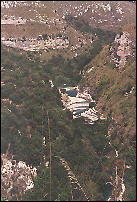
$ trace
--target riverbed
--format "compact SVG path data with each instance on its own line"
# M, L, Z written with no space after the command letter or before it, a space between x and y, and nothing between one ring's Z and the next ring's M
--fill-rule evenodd
M91 109L90 104L91 103L95 103L95 100L93 100L90 94L86 89L82 92L81 93L77 85L77 87L72 87L64 84L62 88L59 89L60 94L61 93L63 105L73 113L73 119L75 119L80 117L84 117L88 124L94 124L94 121L97 121L99 118L97 114L97 112L93 106Z

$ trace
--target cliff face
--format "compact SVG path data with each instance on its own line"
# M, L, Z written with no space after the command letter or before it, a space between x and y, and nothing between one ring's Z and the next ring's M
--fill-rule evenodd
M133 54L133 48L135 48L135 46L134 41L129 40L129 33L127 32L122 32L124 33L120 36L119 34L116 35L115 40L112 47L111 48L111 60L113 60L114 61L116 65L119 69L125 66L126 62L126 58L131 55ZM132 47L131 46L131 42L132 43L134 47ZM132 48L132 52L131 49L131 48ZM133 56L135 56L134 54Z
M76 1L78 2L70 1L64 1L66 2L58 1L36 1L38 2L30 1L27 2L23 1L2 1L1 6L1 19L2 37L2 41L6 46L18 48L27 51L34 51L38 52L40 51L42 59L51 57L51 55L56 54L56 49L65 58L73 58L78 56L87 49L88 49L96 38L97 34L95 28L117 32L121 29L122 26L128 23L135 22L135 5L129 2L123 1L124 2L91 1Z
M33 178L37 176L37 169L34 167L33 169L32 166L27 166L25 162L22 161L16 162L13 157L10 158L3 154L2 156L2 160L1 173L2 171L1 180L1 193L3 197L4 195L7 200L10 200L16 197L18 201L19 200L22 200L22 195L28 190L33 188L34 186Z

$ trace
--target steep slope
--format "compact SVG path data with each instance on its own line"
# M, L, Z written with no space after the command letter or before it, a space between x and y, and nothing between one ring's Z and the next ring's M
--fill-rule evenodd
M136 114L135 110L136 106L136 78L135 74L136 70L136 63L135 43L135 28L135 24L133 30L133 25L128 25L123 28L124 31L128 32L129 36L128 40L130 41L129 45L130 51L125 59L125 62L122 67L121 64L114 61L111 57L111 47L117 42L114 42L110 45L104 47L104 49L84 68L87 70L80 84L81 89L86 86L90 87L91 92L97 102L96 109L106 117L112 119L112 126L110 123L110 131L107 132L111 138L111 146L113 150L116 149L119 154L119 158L131 167L132 173L125 171L125 185L128 189L130 188L129 195L132 199L135 186L135 180L134 185L129 181L135 177L135 151L136 143L135 139L136 135ZM113 49L113 53L117 58L118 48L120 46L124 47L120 44L118 44L117 48ZM122 165L118 164L120 170ZM121 36L124 36L124 32ZM119 170L119 175L121 175Z
M82 52L89 48L94 40L96 40L96 35L98 30L92 30L95 28L103 29L111 31L116 32L121 29L121 26L131 22L135 22L135 5L130 2L109 2L105 1L101 2L99 1L91 2L71 1L67 2L55 1L35 1L37 2L30 1L26 2L22 1L2 1L2 9L1 13L2 19L2 41L8 45L14 47L21 48L25 48L25 50L36 51L40 51L41 58L45 60L53 55L61 54L65 59L70 58L77 57ZM68 16L72 16L73 21L68 23ZM65 39L69 39L66 43ZM24 46L22 42L25 44Z
M97 27L102 29L106 29L115 31L119 29L120 29L121 25L128 24L132 22L135 22L135 12L136 6L130 2L126 1L120 2L122 1L77 1L79 2L73 1L66 1L62 3L61 1L54 1L52 7L53 5L56 10L56 14L57 13L63 17L69 14L70 14L76 18L80 16L81 16L87 21L85 22L89 22L90 26Z
M104 47L102 51L84 68L87 69L83 79L90 85L92 90L94 90L97 94L95 97L99 100L100 97L105 100L102 103L102 108L103 106L107 109L112 110L114 114L118 112L119 110L115 108L120 108L120 101L123 106L125 101L126 102L130 101L134 103L136 94L136 83L135 85L136 79L135 74L136 68L135 70L136 60L136 47L135 38L131 37L131 34L128 40L127 38L129 45L129 51L125 57L125 63L121 67L121 63L114 60L112 60L111 53L112 48L115 43L119 44L119 40L118 42L114 42L110 45ZM116 58L118 53L119 48L123 47L123 43L125 46L123 52L127 49L124 40L119 46L112 51ZM133 25L129 26L129 24L127 27L129 32L134 36L135 32L135 24L134 27L134 34L133 33L129 28L132 30ZM127 31L127 30L125 26L122 30ZM119 114L117 114L117 118L112 117L116 120L118 118ZM111 112L106 110L108 115ZM120 60L122 56L118 58L120 62ZM115 101L118 100L119 104ZM97 105L101 104L101 102L97 102L100 103ZM85 80L88 78L90 80ZM110 102L112 104L109 106ZM124 32L122 36L124 36ZM116 95L118 96L116 99ZM132 106L133 108L134 110L134 106ZM132 115L132 110L131 113Z
M52 200L57 201L101 201L105 200L114 201L123 200L127 201L136 200L135 179L136 179L135 168L136 127L135 123L136 117L135 109L136 93L135 73L136 57L136 34L135 15L136 4L126 1L102 1L35 1L1 1L2 24L2 47L1 51L2 55L1 69L2 77L1 85L2 95L2 137L2 164L2 200L47 201ZM82 116L73 120L73 114L62 105L59 89L64 85L79 87L81 95L92 97L95 101L94 106L98 117L104 117L104 121L97 118L91 126ZM31 170L35 170L35 177L31 176ZM87 107L94 107L91 103Z
M34 186L24 192L24 186L22 183L22 189L18 188L18 184L9 184L9 190L6 183L4 186L5 182L10 183L8 181L10 173L5 176L2 186L2 195L10 200L17 200L21 197L25 200L43 200L41 199L49 200L50 193L49 186L49 169L48 162L50 158L49 147L50 142L49 137L49 132L48 127L50 127L51 134L52 152L52 199L71 200L70 190L73 190L73 199L85 200L84 192L89 198L96 199L103 198L104 182L109 179L109 174L106 173L107 168L101 164L104 173L101 177L99 175L97 167L99 168L99 163L105 154L101 155L99 154L104 151L104 146L109 144L105 137L107 131L108 123L104 121L104 126L97 122L93 128L83 125L83 119L75 120L72 119L72 114L67 110L64 111L63 108L58 91L55 86L50 86L49 78L50 74L47 69L41 68L42 64L35 59L32 61L28 60L25 55L12 48L8 49L6 47L2 47L2 127L2 153L9 157L4 160L10 162L14 160L26 162L27 166L35 166L37 170L37 176L34 180ZM78 181L72 182L72 189L67 176L70 174L58 160L64 158L74 175ZM96 183L90 182L90 175ZM107 164L108 160L106 159L102 164ZM89 187L94 186L94 191ZM5 163L2 168L2 171L5 167ZM98 180L99 178L102 183L100 184ZM60 159L55 159L57 155ZM11 173L14 170L9 169ZM91 143L93 143L92 147L90 148ZM48 116L50 121L48 124ZM17 175L16 171L13 175ZM47 110L49 114L47 117Z
M2 2L2 21L1 25L2 31L2 40L4 44L14 47L24 49L27 51L40 51L41 57L45 59L50 58L53 54L57 55L59 51L65 58L71 58L80 54L80 52L90 45L90 40L85 38L80 32L75 30L71 26L67 24L65 20L61 18L58 14L54 12L53 8L50 6L51 2L47 3L43 2L37 2L39 3L29 1L27 2L12 2ZM76 55L76 49L78 49ZM66 52L66 54L63 53Z

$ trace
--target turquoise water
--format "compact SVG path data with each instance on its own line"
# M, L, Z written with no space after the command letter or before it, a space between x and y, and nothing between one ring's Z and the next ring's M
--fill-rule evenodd
M86 111L88 109L80 109L82 110L78 110L74 115L78 115L81 114L81 113Z
M71 87L71 86L67 84L63 84L63 85L59 87L62 88Z
M77 93L77 90L75 89L74 90L70 90L65 92L69 95L68 96L72 97L76 97Z

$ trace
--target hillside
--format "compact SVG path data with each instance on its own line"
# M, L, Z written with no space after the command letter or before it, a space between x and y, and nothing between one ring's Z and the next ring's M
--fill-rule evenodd
M131 6L132 2L102 2L98 1L92 2L80 1L76 2L72 1L68 2L66 1L62 3L61 1L41 1L33 2L29 1L24 3L17 1L2 1L2 8L1 12L2 20L1 26L2 30L2 38L3 42L10 46L20 48L25 48L25 50L36 51L40 51L41 57L42 59L49 58L53 55L61 54L65 58L72 58L76 57L89 48L94 40L96 40L96 32L95 28L103 29L111 31L116 32L120 30L122 26L128 23L135 22L135 6ZM68 17L66 16L70 16L72 20L68 22ZM39 38L39 42L37 43L37 38ZM22 39L23 41L25 45L22 44ZM66 38L69 41L65 41Z
M136 201L136 166L135 162L136 156L135 150L136 146L136 57L136 3L130 1L9 1L2 1L1 6L1 95L1 121L2 125L1 146L1 200L16 201L129 201Z
M102 108L108 114L113 113L112 117L116 120L121 119L118 121L121 121L120 124L124 123L122 117L120 118L120 114L125 114L127 118L128 108L129 107L125 108L126 102L133 107L133 112L130 106L129 112L135 118L134 110L135 106L134 107L136 92L136 78L135 74L136 70L135 67L136 63L135 38L135 30L136 28L134 24L134 30L132 29L133 25L128 25L127 28L123 27L124 33L129 32L129 36L127 39L128 41L123 50L123 52L120 56L118 54L121 47L125 44L124 39L120 45L119 41L114 42L110 45L105 46L101 52L88 64L85 66L86 72L83 79L85 80L85 85L90 86L91 84L91 90L96 92L93 94L97 93L96 97L98 100L98 106ZM119 47L112 50L112 48L115 44L115 48L119 42ZM124 62L119 62L124 59L122 58L125 57ZM124 52L124 51L128 49L130 50L128 52ZM121 110L126 110L126 114L123 112ZM112 57L112 52L115 57ZM133 131L136 130L132 127ZM81 81L83 87L83 80L82 82ZM133 124L128 124L131 126ZM118 60L116 59L119 56ZM133 132L130 133L133 134ZM92 79L92 84L91 82Z
M52 139L52 171L54 174L52 186L52 199L55 200L60 196L62 200L71 200L69 181L67 178L67 172L55 157L56 156L63 157L74 173L79 182L86 192L88 197L92 197L92 193L90 189L90 177L88 180L87 175L91 176L94 171L94 179L100 178L102 182L110 178L104 169L104 175L99 177L95 169L98 165L98 161L104 157L99 155L104 149L105 144L109 143L105 138L108 125L107 121L103 127L98 121L93 128L82 125L84 119L73 120L71 114L68 110L64 112L58 91L55 87L50 87L49 79L46 72L46 69L41 68L41 63L37 61L31 62L23 55L19 55L17 51L11 49L7 52L6 47L2 47L2 52L2 109L2 153L8 154L8 160L13 159L17 161L23 161L28 165L35 166L37 169L38 175L34 183L33 194L30 190L23 196L23 200L31 200L35 199L40 200L44 197L46 201L49 200L49 194L45 197L45 191L48 191L49 187L49 166L45 167L46 164L49 160L49 145L48 116L50 121L50 128ZM11 189L5 194L8 199L16 199L15 193L23 193L18 188L18 182L9 188ZM103 198L103 193L101 194L100 192L104 184L97 184L94 192L93 198ZM79 190L75 192L73 189L73 197L77 199L78 194L81 200L85 199L83 191ZM42 147L44 138L45 136L46 145ZM5 192L7 187L4 186L2 193L3 195ZM95 156L88 158L91 153L95 153ZM90 149L90 142L94 142L94 145ZM8 183L9 175L4 178ZM82 183L83 176L86 181ZM94 137L98 130L97 138ZM73 184L77 187L77 182ZM85 174L85 169L87 170L87 174ZM46 115L48 110L49 116ZM99 143L101 137L102 142ZM76 156L72 156L75 152ZM45 176L46 182L43 180ZM19 194L17 198L21 198ZM89 166L87 168L87 162ZM23 188L23 182L21 182Z
M135 170L135 159L136 135L136 110L135 112L136 104L136 60L136 56L135 47L132 45L135 40L135 24L133 29L133 25L129 25L123 28L124 32L128 31L130 33L129 37L130 43L130 54L128 53L124 63L121 67L121 63L118 63L110 57L111 55L111 48L115 42L110 45L104 47L102 51L85 67L86 71L82 80L80 83L81 89L85 86L89 87L93 97L97 102L96 108L99 112L104 114L105 117L110 117L114 123L115 127L110 128L109 134L111 138L111 146L117 150L121 157L121 161L125 158L125 162L130 164ZM135 171L132 170L132 174L131 173L129 177L127 171L125 178L127 179L132 178L132 175ZM113 50L113 54L117 57L117 49ZM129 183L126 179L127 187L129 188Z

